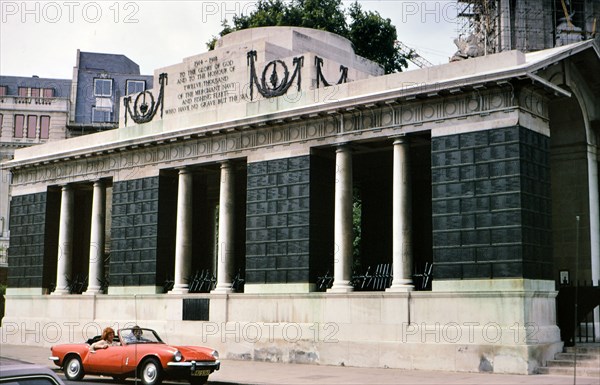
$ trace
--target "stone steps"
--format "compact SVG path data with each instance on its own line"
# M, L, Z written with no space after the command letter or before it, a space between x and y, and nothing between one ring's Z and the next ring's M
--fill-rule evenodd
M554 360L547 361L546 366L537 369L538 374L566 375L573 376L575 356L575 352L577 352L576 358L577 364L576 375L583 377L600 377L600 344L588 344L574 348L572 347L565 348L565 352L556 354Z
M574 353L557 353L552 361L568 361L572 363L574 362L575 357ZM598 355L590 354L581 354L577 353L577 358L578 364L581 360L582 364L588 361L589 361L593 362L598 360Z
M541 367L537 369L538 374L558 375L573 376L573 367ZM578 365L577 372L577 377L589 377L596 378L600 377L600 369L590 368L580 368Z
M578 355L583 354L593 354L597 356L600 355L600 343L592 343L594 344L590 344L580 345L576 347L566 347L565 350L566 353L573 353L577 350Z

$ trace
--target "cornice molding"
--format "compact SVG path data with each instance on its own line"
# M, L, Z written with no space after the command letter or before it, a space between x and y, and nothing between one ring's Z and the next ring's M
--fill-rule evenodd
M91 180L118 176L119 180L136 179L136 168L172 168L183 165L214 162L227 159L245 157L257 150L294 145L323 145L377 138L388 140L389 136L409 132L434 130L449 122L455 125L477 123L484 119L499 120L509 112L518 110L544 122L548 120L547 98L535 89L520 91L517 97L512 88L504 87L496 89L475 90L471 92L448 96L371 106L366 108L350 108L345 111L326 115L316 115L296 120L280 121L271 125L262 125L237 131L231 130L206 136L200 133L183 136L166 141L132 144L115 151L97 152L50 160L32 162L10 167L13 174L13 187L42 183L50 185Z

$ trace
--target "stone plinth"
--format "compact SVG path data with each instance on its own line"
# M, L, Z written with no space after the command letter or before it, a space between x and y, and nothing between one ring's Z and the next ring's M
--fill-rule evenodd
M137 324L153 328L170 344L207 345L217 349L224 358L281 362L411 369L530 374L563 348L555 323L554 292L542 281L514 280L505 283L514 290L471 291L331 294L319 293L304 294L152 295L69 296L9 295L2 331L2 343L50 346L57 343L78 342L97 334L106 326L129 327L134 319ZM205 299L208 308L203 320L191 321L186 312L185 300ZM114 308L123 309L116 319ZM447 288L463 287L457 283ZM31 317L34 312L43 316Z

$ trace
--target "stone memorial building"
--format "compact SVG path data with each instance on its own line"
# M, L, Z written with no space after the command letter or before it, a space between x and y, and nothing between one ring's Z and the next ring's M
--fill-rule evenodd
M532 373L563 347L554 304L560 274L599 280L600 220L598 186L598 133L600 129L600 47L591 40L531 53L511 51L385 76L379 66L354 54L350 41L327 32L293 27L272 27L241 31L224 36L213 50L154 71L154 89L122 99L119 129L17 151L6 167L12 172L9 276L2 342L51 344L79 340L105 326L135 323L157 329L170 343L212 345L225 358L372 367Z

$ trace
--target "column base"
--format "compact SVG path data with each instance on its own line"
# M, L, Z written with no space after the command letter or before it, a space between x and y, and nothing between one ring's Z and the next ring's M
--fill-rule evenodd
M181 285L183 286L176 286L171 290L167 293L170 294L185 294L189 293L189 286L185 285Z
M414 291L414 285L410 284L391 284L393 285L385 290L387 292L405 292Z
M70 291L66 289L58 289L58 288L50 294L53 295L69 295L70 293Z
M217 284L217 286L209 293L214 294L229 294L234 293L234 291L231 285L229 284Z
M210 294L230 294L234 293L234 290L230 288L228 289L215 289L210 292Z
M353 292L354 290L353 286L348 282L347 281L345 282L337 284L335 282L331 288L326 291L329 293L346 293Z
M82 293L82 295L93 295L104 294L102 290L99 289L101 288L91 288L93 289L89 289Z

